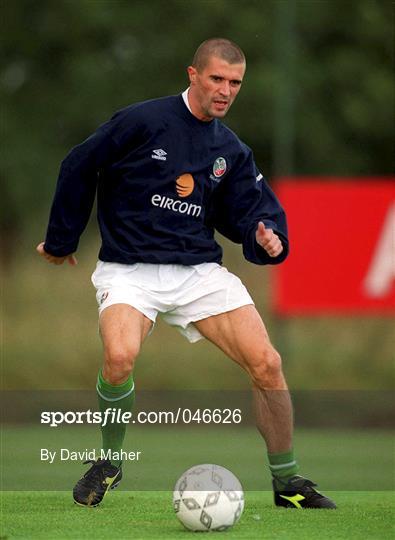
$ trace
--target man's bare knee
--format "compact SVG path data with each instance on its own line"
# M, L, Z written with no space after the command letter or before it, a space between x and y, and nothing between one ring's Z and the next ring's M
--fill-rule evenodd
M123 383L128 377L132 371L136 358L139 352L138 347L124 347L122 348L110 348L105 351L104 358L103 375L106 381L114 385Z
M271 346L265 348L249 365L249 373L254 383L261 388L273 388L271 389L283 388L284 384L284 378L282 372L282 363L280 354Z
M152 324L150 320L137 310L126 304L115 304L106 308L102 313L100 317L100 331L104 348L104 358L103 375L105 380L114 385L123 383L129 376L133 368L135 360L139 353L141 345L147 335Z

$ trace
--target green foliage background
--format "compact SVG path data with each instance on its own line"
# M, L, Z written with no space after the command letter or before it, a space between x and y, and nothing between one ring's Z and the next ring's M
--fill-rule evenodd
M79 250L79 268L50 268L34 255L34 246L43 238L59 165L68 150L90 134L116 110L132 102L180 92L187 86L186 69L199 42L216 34L236 41L246 53L248 68L242 91L226 121L254 150L258 164L270 179L277 175L389 175L393 170L393 2L368 0L248 0L56 0L3 0L1 7L2 44L0 74L2 147L1 152L0 222L3 233L2 251L5 310L4 387L91 387L100 361L100 345L96 332L96 316L93 289L89 289L89 273L94 265L99 242L94 223L90 223ZM378 388L391 386L392 354L390 319L307 319L276 321L270 313L270 271L244 263L239 249L226 242L226 265L242 277L254 296L277 346L283 353L290 385L295 387ZM173 330L160 325L144 348L136 373L142 386L213 387L219 380L230 387L242 387L248 384L243 374L207 343L188 346Z

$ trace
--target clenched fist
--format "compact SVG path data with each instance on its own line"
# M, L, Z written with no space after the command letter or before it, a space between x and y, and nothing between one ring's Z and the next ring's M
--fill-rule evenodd
M77 260L75 256L72 254L65 256L61 257L57 257L52 255L48 253L44 250L44 242L42 242L36 247L36 251L49 262L56 265L62 265L66 259L70 265L74 266L77 264Z

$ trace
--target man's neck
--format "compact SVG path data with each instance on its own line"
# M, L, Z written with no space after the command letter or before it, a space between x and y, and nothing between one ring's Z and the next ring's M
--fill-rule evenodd
M183 99L186 106L191 113L194 117L201 121L208 122L212 121L214 119L212 118L203 118L194 113L191 107L189 99L189 95L190 87L188 87L182 94Z

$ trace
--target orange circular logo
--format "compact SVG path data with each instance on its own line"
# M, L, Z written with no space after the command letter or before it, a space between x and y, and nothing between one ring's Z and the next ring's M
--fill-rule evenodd
M193 191L194 187L194 180L191 174L187 173L180 176L176 179L176 190L179 197L186 197L190 195Z

